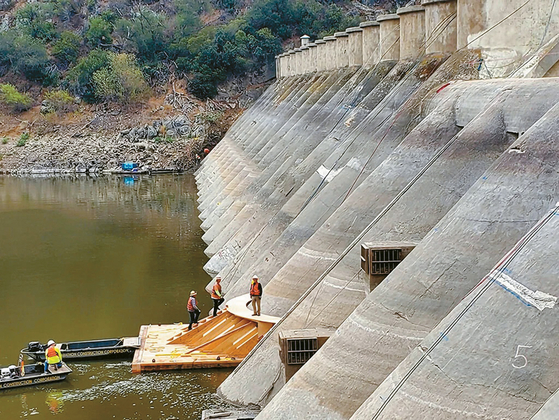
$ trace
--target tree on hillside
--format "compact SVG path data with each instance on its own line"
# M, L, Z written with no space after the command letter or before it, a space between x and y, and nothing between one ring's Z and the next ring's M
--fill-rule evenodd
M53 8L51 3L28 3L15 13L16 28L20 30L20 33L26 34L33 38L39 39L46 42L53 40L57 35L55 26L51 20L53 16Z

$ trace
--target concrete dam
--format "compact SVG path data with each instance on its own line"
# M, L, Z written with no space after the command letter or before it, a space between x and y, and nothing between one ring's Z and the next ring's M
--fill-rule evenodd
M231 403L262 408L256 419L405 419L419 416L430 419L559 419L559 353L558 349L559 243L559 6L557 0L425 0L319 40L301 37L301 46L276 57L277 81L235 123L205 159L197 173L200 215L209 259L204 268L211 277L219 274L228 300L248 293L251 276L258 275L263 286L262 313L281 318L222 384L217 392Z

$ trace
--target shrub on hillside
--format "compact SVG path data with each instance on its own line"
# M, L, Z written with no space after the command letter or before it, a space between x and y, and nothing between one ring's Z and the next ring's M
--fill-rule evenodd
M57 36L57 32L55 26L50 19L53 17L53 3L46 3L36 2L26 4L15 13L16 28L22 33L30 36L33 38L48 42L52 40Z
M108 21L100 16L90 18L89 22L89 26L85 34L85 38L87 42L87 44L94 48L101 46L111 45L112 41L111 35L113 30L113 25Z
M58 59L61 62L65 64L70 64L74 63L77 59L79 55L79 51L81 42L81 38L76 34L70 31L65 31L61 33L60 38L52 47L52 55Z
M32 99L27 95L18 91L16 87L10 84L0 84L0 102L13 112L21 112L25 110L30 109L32 104Z
M132 54L121 54L109 53L109 65L97 71L93 75L93 79L96 98L101 101L112 101L129 103L135 101L148 92L149 88L140 69L137 64L135 58Z
M80 96L86 101L91 103L96 101L93 74L109 64L109 53L106 51L96 49L91 51L88 55L78 60L78 62L68 73L65 80L65 84L69 87L71 91Z
M54 84L57 80L58 74L47 52L45 45L39 40L38 40L25 35L15 38L13 45L15 52L14 57L12 61L14 70L22 72L27 79L39 82L46 86Z
M212 74L209 70L205 69L205 72L203 68L202 72L195 73L193 78L189 81L188 88L189 92L201 99L213 97L217 94L217 86Z
M74 102L74 98L68 91L60 89L56 89L50 91L45 94L44 98L48 105L48 109L49 109L57 113L66 113L72 111L75 107Z
M145 7L140 7L131 19L121 19L116 23L117 32L123 40L128 49L134 51L140 62L151 63L156 63L159 59L164 57L170 43L170 37L166 30L167 17L162 14L157 13Z

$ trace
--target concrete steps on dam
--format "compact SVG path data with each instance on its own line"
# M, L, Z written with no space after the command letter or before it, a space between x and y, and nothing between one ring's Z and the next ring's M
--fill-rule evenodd
M218 393L229 401L263 407L257 419L293 419L408 418L426 410L432 418L514 418L514 409L525 418L548 415L554 407L555 376L534 368L535 383L516 368L504 365L524 360L514 352L531 344L513 343L515 330L528 339L531 321L540 329L554 322L504 303L516 298L499 286L491 285L491 300L466 312L476 324L452 327L456 337L440 333L438 325L455 325L456 311L468 304L479 283L558 200L557 154L558 79L459 81L498 76L555 74L558 21L541 0L527 6L522 0L501 3L485 0L476 5L460 0L424 0L422 5L409 6L316 44L278 56L278 82L247 118L242 118L207 158L198 172L200 209L209 260L205 268L210 275L219 273L229 297L246 292L251 275L258 274L264 286L263 309L282 317L219 388ZM324 328L335 332L294 375L287 368L280 337ZM376 281L361 269L362 243L372 247L408 245L413 249L383 281ZM541 244L516 263L520 270L557 275L538 253ZM553 360L546 351L534 359L553 373ZM506 273L520 284L535 292L529 277L519 279ZM548 285L542 273L536 285ZM542 291L557 297L553 287ZM484 20L473 11L485 10ZM508 356L498 354L500 344ZM362 41L362 58L356 56ZM535 30L520 33L527 25Z
M275 112L258 113L257 123L250 127L247 133L244 133L242 141L248 153L251 153L255 162L260 162L261 156L253 156L258 152L262 152L261 148L276 144L274 142L270 143L270 135L266 132L277 125L280 128L297 113L301 114L310 109L314 106L315 111L323 105L318 101L322 97L330 98L340 87L340 80L347 80L354 71L341 71L330 72L318 77L310 79L302 79L302 83L296 87L290 95L283 101ZM201 210L220 199L222 192L217 190L201 204ZM235 168L233 173L235 174L242 169L242 164L239 167ZM272 133L281 135L281 131L276 130ZM293 122L285 126L289 128L293 127ZM297 117L294 121L299 121Z
M278 158L278 154L290 152L293 156L302 156L306 153L304 148L312 150L311 136L304 142L294 141L293 135L302 135L305 129L305 125L315 126L319 123L315 119L318 113L324 112L324 108L328 109L332 107L336 108L348 93L349 88L354 85L347 86L346 82L354 75L353 69L340 74L334 74L323 82L320 89L313 93L305 103L308 107L308 111L289 119L285 124L290 129L283 137L280 132L276 132L270 137L260 136L266 140L266 144L274 146L260 157L258 155L254 158L263 169L263 174L246 188L230 185L223 191L236 200L250 203L255 201L254 197L260 190L267 179L266 174L273 173L280 166L286 167L287 163ZM220 195L213 198L212 203L223 200L224 196ZM307 109L304 105L298 112ZM364 76L362 71L357 78ZM210 248L205 252L212 252ZM224 231L220 235L224 237ZM263 114L262 118L267 117Z
M530 419L559 388L559 377L555 374L559 361L556 332L559 328L556 306L559 294L559 266L557 262L559 223L559 206L554 206L501 260L459 304L441 321L376 390L352 416L351 420L407 418L418 412L430 419L447 419L450 411L457 418L501 418Z
M262 204L260 210L254 205L249 208L244 208L244 214L239 214L239 220L227 220L227 224L219 222L207 232L218 236L210 243L207 252L208 256L220 251L228 241L237 248L225 251L225 255L236 255L238 249L242 248L247 242L246 236L252 237L252 226L264 222L277 212L290 196L294 195L302 183L307 180L332 153L336 149L340 150L351 143L364 147L363 140L347 137L350 132L369 138L368 131L378 131L390 114L395 112L400 104L405 101L421 82L418 74L425 73L426 69L418 66L413 61L400 64L384 77L379 84L375 82L373 90L357 104L353 113L350 109L342 114L345 118L339 118L339 108L333 107L334 118L327 117L336 123L333 127L331 122L326 128L333 131L326 137L327 131L310 132L308 140L318 145L309 154L296 152L290 157L290 149L281 150L278 144L279 159L283 164L278 171L264 173L261 182L252 188L262 186L251 201ZM207 269L214 273L220 270L228 261L221 261L219 256L209 263ZM378 80L379 73L373 69L370 76ZM357 124L360 118L364 118L369 117L362 125ZM301 138L290 142L295 143L307 141ZM385 96L394 89L393 97ZM347 153L343 157L348 159L352 156ZM253 218L259 218L256 224ZM382 69L381 77L386 70ZM374 107L379 110L374 113ZM285 155L289 160L285 162ZM298 156L300 162L295 161ZM250 219L250 224L245 223ZM263 217L264 221L259 220Z
M558 110L556 105L520 137L493 165L405 260L376 288L367 297L339 328L337 333L290 381L269 404L269 410L278 418L283 418L281 405L286 399L294 398L306 407L320 404L320 411L324 414L325 407L346 389L351 389L351 395L344 396L345 408L330 406L332 418L348 418L370 394L408 354L462 298L497 261L554 203L559 194L557 174L547 169L556 165L558 144L553 139L557 126L556 118ZM320 299L312 294L278 328L296 329L308 316L310 306ZM329 382L327 387L318 386L324 379L321 372L327 372L328 377L343 380L338 388L338 381ZM334 302L342 306L349 301L338 298ZM291 403L291 409L295 411L297 403Z
M272 279L277 272L304 243L328 218L348 196L377 166L383 162L419 120L416 116L417 111L415 95L423 99L426 93L446 80L448 69L454 67L452 63L447 67L446 63L409 96L401 95L406 101L393 118L388 118L381 111L376 123L363 128L357 128L359 135L342 142L332 151L328 151L318 160L323 163L321 168L336 166L330 174L298 170L304 182L278 212L267 221L262 229L255 234L250 225L244 225L246 238L241 241L238 232L234 236L233 247L245 242L249 244L238 252L238 257L220 272L221 276L229 279L228 287L237 293L245 288L243 279L252 272L258 272L263 279ZM225 260L235 255L230 250L230 245L220 249L221 254L215 256L206 264L220 267L218 259ZM298 269L308 271L310 266L316 266L317 261L308 261L307 265L298 266ZM366 128L376 128L376 134L371 135ZM416 70L419 74L426 70L417 65ZM411 77L413 86L417 84L418 78ZM377 145L370 146L371 138L376 140ZM293 181L288 179L288 188L293 187ZM304 161L301 167L311 166ZM378 106L384 108L384 99ZM393 97L387 100L398 103ZM414 117L417 122L410 122ZM390 107L384 112L389 113ZM278 313L285 313L280 309Z

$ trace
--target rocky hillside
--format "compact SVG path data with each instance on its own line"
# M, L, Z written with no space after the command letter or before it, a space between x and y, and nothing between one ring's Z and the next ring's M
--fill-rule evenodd
M395 8L397 1L256 0L154 0L136 3L95 0L40 1L0 0L0 172L9 173L68 171L91 172L116 169L123 161L135 161L142 170L184 170L196 165L197 154L202 159L205 151L215 145L237 117L275 79L274 56L283 50L297 45L299 36L307 33L313 38L322 37L372 17L383 8Z

